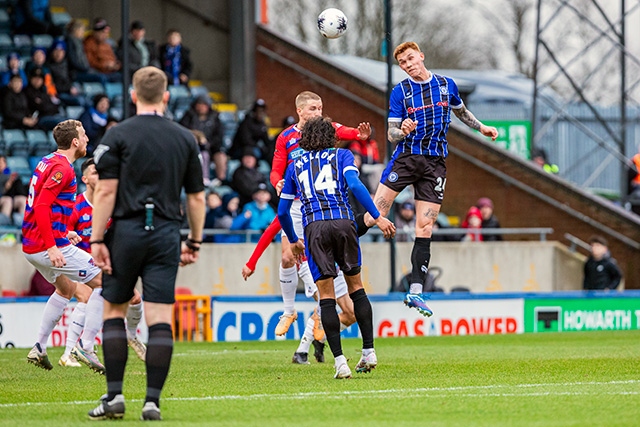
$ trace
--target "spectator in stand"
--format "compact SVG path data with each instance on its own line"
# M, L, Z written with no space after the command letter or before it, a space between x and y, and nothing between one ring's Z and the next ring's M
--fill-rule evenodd
M16 212L18 217L13 221L14 225L21 225L25 210L28 192L26 187L22 182L17 172L12 172L8 167L5 155L0 154L0 213L4 215L12 221Z
M261 183L253 193L252 200L244 206L242 213L235 218L232 223L231 230L255 230L261 233L251 235L251 242L258 242L260 235L269 225L276 215L275 211L269 204L271 199L271 195L266 184Z
M208 95L202 94L195 99L188 110L182 118L179 123L189 129L202 132L207 142L207 154L214 162L216 174L216 178L209 183L213 186L217 186L226 180L228 159L226 153L222 151L223 135L224 130L217 111L212 108L212 100ZM208 169L206 178L209 178Z
M142 21L136 20L131 23L129 33L127 40L129 47L128 51L130 72L131 76L139 69L146 66L152 66L160 68L160 64L157 55L157 48L154 42L145 39L146 30ZM124 60L123 43L121 39L118 46L117 55L118 59L122 62Z
M231 186L239 195L240 199L240 207L244 207L248 203L254 199L254 195L257 189L262 185L266 185L268 178L263 173L258 170L258 162L253 151L248 147L241 158L241 165L234 171L232 179Z
M613 290L617 288L622 278L622 273L617 264L615 259L611 257L607 241L603 236L595 235L588 240L591 247L591 254L584 265L584 275L583 288L586 290Z
M497 229L501 227L497 218L494 214L494 207L493 203L491 199L486 197L482 197L477 201L476 206L480 211L482 219L481 228L486 229ZM502 235L498 234L483 234L483 241L503 241Z
M15 34L26 34L30 35L41 34L49 34L53 36L58 36L62 34L62 28L53 24L50 8L49 0L18 0L15 5L12 22Z
M552 174L559 174L559 167L555 164L549 164L547 154L545 150L541 148L533 150L531 157L533 162L541 168L546 172Z
M85 109L78 119L82 124L89 139L87 146L87 156L92 156L93 151L98 145L107 128L110 121L110 118L108 114L110 106L109 98L104 94L98 94L93 97L92 105L86 108Z
M203 175L203 179L205 187L211 186L210 173L210 163L209 144L203 132L196 130L191 129L190 131L194 136L198 144L200 151L200 156L201 164ZM220 185L216 183L215 186Z
M117 59L112 46L109 42L110 27L105 19L97 17L94 21L92 33L84 39L83 46L90 67L103 74L108 81L113 82L121 81L122 75L120 72L121 64Z
M369 138L364 140L356 139L348 142L345 146L347 148L355 154L357 153L361 158L363 164L380 164L380 157L377 142L373 138L373 127L372 129L372 134Z
M214 191L212 191L207 194L206 198L206 202L207 212L205 218L205 222L204 229L214 229L217 216L221 211L219 210L222 206L222 199L219 194ZM214 242L214 236L209 234L209 236L205 231L203 239L204 242Z
M21 60L19 53L15 52L12 52L7 55L7 70L2 72L0 75L0 86L4 87L8 85L10 80L13 75L18 75L22 78L23 82L23 87L27 85L28 83L27 77L26 73L21 66L20 60Z
M238 194L234 192L226 193L222 198L222 205L214 210L214 228L219 229L230 230L235 220L240 214L239 199ZM214 243L236 243L245 241L244 237L239 235L214 235Z
M165 71L170 85L188 85L192 70L192 63L190 59L190 50L182 44L182 38L180 32L176 29L171 29L167 31L167 42L160 47L159 52L161 68Z
M106 76L91 68L84 49L84 42L86 27L82 21L73 19L67 25L66 35L65 39L67 46L67 57L69 64L70 77L73 81L82 82L101 82L104 86L108 81Z
M29 102L27 97L23 90L23 83L21 75L13 75L10 80L8 85L2 89L2 96L0 96L2 103L3 128L7 129L31 129L35 128L38 122L38 118L33 115L29 108Z
M253 150L257 159L261 159L270 162L269 153L273 152L272 142L269 137L268 132L268 119L266 113L266 102L262 99L257 99L250 110L239 125L235 135L231 149L230 157L234 159L240 159L248 148Z
M29 84L24 90L28 103L29 111L33 113L37 113L38 120L37 127L44 130L52 130L59 123L66 119L60 112L59 100L49 95L44 85L45 74L41 68L33 68L29 74Z
M32 70L36 68L42 69L44 81L44 85L48 94L54 99L54 102L58 103L57 90L53 81L53 78L49 69L46 65L46 49L42 47L34 47L32 50L32 55L30 60L25 67L25 71L29 77Z
M479 209L476 206L472 206L468 211L465 218L460 226L465 229L481 229L482 220L482 216ZM472 231L468 231L462 239L464 241L483 241L483 235Z
M413 242L416 218L415 217L415 206L413 202L409 201L405 201L398 206L397 216L395 217L396 233L396 241L401 242Z
M69 69L69 63L66 54L67 45L63 39L57 39L50 48L48 60L46 64L50 71L57 94L57 96L64 105L82 105L81 101L83 98L79 96L79 91L77 87L73 85Z

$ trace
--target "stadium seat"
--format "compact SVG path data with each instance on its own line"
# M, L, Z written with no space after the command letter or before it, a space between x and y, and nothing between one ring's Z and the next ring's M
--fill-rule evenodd
M71 15L68 12L64 11L54 11L52 6L51 16L52 22L52 23L57 26L64 26L69 23L72 19Z
M37 165L44 156L30 156L28 159L29 166L32 171L34 171Z
M29 152L29 146L25 135L23 131L19 129L6 129L2 131L2 133L6 146L7 153L11 156L27 156Z
M28 159L26 156L8 156L7 159L7 167L12 171L17 172L24 183L28 183L30 179L32 174L32 170L30 167Z
M39 130L27 130L26 132L27 140L29 144L29 155L32 156L42 157L56 150L57 146L56 144L50 141L48 136L45 131Z
M0 28L3 32L10 31L11 27L11 22L10 17L6 10L4 9L0 9Z
M66 109L66 116L70 119L78 119L83 112L84 111L84 107L80 106L67 106Z
M259 160L258 165L258 170L266 176L268 177L270 175L271 169L271 165L265 160Z
M195 98L201 95L209 95L209 91L207 87L205 86L200 85L198 86L193 86L189 88L191 93L191 96Z
M173 112L177 105L189 105L191 101L191 93L187 87L182 85L170 85L168 88L170 96L169 103L169 107Z
M110 82L105 85L105 93L108 97L110 101L113 101L114 97L117 96L121 96L122 94L123 87L122 83L118 82Z
M23 34L13 35L13 44L16 50L24 57L31 57L31 49L32 45L31 36Z
M42 47L49 49L53 43L54 40L52 36L48 34L38 34L32 36L32 44L33 46Z
M105 94L106 91L102 83L96 82L82 82L82 88L84 95L90 103L92 103L92 99L94 95L101 94Z
M123 118L123 111L122 107L113 107L109 109L109 115L118 121L121 121Z
M6 145L4 140L2 139L0 139L0 155L5 155L7 154L6 149Z
M233 174L235 171L240 165L240 160L230 159L227 163L227 180L231 181Z
M14 47L13 42L11 38L8 34L0 34L0 55L4 57L9 53L13 51L14 51Z

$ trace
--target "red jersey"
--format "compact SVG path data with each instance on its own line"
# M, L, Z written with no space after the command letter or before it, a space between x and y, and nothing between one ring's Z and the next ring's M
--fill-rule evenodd
M282 131L276 141L275 150L272 163L272 168L270 174L270 181L274 188L280 180L284 178L287 166L300 156L302 150L298 144L301 134L296 123ZM359 133L358 129L349 127L333 122L333 125L336 130L337 139L347 141L356 140Z
M44 251L53 246L61 247L68 246L70 243L67 237L67 228L75 203L77 187L75 171L72 165L64 155L54 152L44 157L38 164L31 179L22 229L23 239L23 252L32 254Z
M86 199L85 193L82 193L77 196L76 202L69 223L69 229L75 231L83 240L76 245L77 247L91 254L91 246L90 241L92 230L92 213L93 207L90 202Z

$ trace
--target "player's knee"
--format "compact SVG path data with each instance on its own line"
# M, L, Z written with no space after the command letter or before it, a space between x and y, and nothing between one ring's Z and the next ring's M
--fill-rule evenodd
M426 238L431 237L433 228L433 222L427 222L429 223L420 224L416 223L416 237L424 237Z
M361 266L356 266L349 270L342 270L344 275L349 277L358 275L361 271Z
M294 266L295 266L295 259L292 254L284 253L283 254L281 262L283 268L290 268Z

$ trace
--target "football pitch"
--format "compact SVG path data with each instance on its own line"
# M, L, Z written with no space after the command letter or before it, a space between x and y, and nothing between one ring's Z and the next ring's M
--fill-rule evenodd
M379 367L369 374L355 374L350 380L333 380L333 359L327 347L327 363L318 364L310 354L311 365L293 365L290 359L298 343L293 341L222 343L176 343L170 375L162 395L161 410L165 425L266 426L421 426L632 426L640 424L640 331L604 332L376 339ZM48 372L26 363L27 349L0 349L0 424L16 426L80 425L90 423L86 415L105 391L105 379L86 368L64 368L57 365L62 348L50 348L48 353L55 369ZM145 391L144 364L130 351L124 389L127 411L123 421L108 421L119 425L138 424ZM352 369L358 360L360 339L343 340L344 351Z

